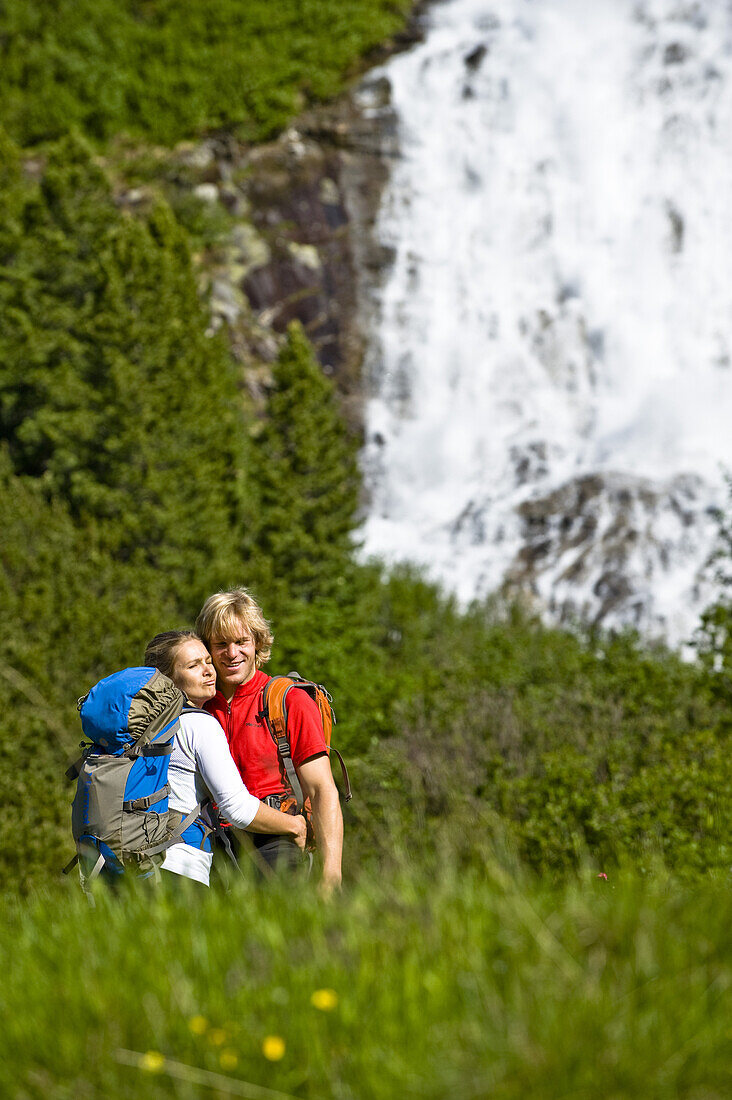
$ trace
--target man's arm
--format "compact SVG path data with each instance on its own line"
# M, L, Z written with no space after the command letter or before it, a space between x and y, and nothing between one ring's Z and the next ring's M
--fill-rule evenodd
M312 809L312 822L317 848L322 860L322 889L327 895L341 884L341 866L343 839L343 822L338 793L331 771L329 757L322 755L306 761L297 769L305 796L310 798Z

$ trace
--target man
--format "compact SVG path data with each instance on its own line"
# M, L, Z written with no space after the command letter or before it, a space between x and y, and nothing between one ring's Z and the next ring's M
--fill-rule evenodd
M217 675L217 693L205 706L224 727L232 756L249 791L256 797L276 808L289 792L275 744L261 716L263 687L270 678L261 669L271 655L272 634L259 606L244 588L214 594L205 603L196 621L196 631L209 649ZM316 847L322 862L322 891L327 894L340 885L343 836L343 823L338 793L333 778L318 709L313 700L302 690L288 695L288 729L292 759L305 796L310 799ZM261 855L271 866L291 863L297 851L279 837L252 837Z

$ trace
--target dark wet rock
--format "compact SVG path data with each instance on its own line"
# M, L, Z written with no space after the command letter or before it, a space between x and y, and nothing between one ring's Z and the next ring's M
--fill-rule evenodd
M212 310L209 331L226 330L233 353L242 366L243 385L257 402L266 391L270 368L292 319L301 322L326 373L332 375L341 394L343 411L355 431L361 431L365 336L371 317L368 290L363 294L362 276L370 286L381 278L393 259L392 252L375 241L372 230L391 159L398 155L396 121L390 106L390 83L385 77L367 75L337 101L307 111L273 142L250 147L224 132L179 144L174 151L159 149L151 151L160 163L156 181L152 186L127 185L121 172L114 200L130 209L151 207L160 191L175 205L195 200L208 208L213 223L230 221L229 233L216 231L194 255L200 287ZM421 40L424 33L423 17L430 0L415 4L408 27L362 59L366 70Z
M664 51L663 58L664 65L673 65L683 63L688 56L688 51L680 42L674 42L667 45Z
M509 454L515 470L515 485L522 485L528 483L535 483L548 473L548 457L546 444L542 441L531 444L519 446L515 445L510 448Z
M549 493L526 500L518 508L522 545L506 575L505 593L511 597L536 598L543 593L540 603L558 622L582 621L597 623L613 621L641 626L648 613L648 577L673 568L673 558L684 539L691 539L700 519L700 482L693 476L679 476L667 485L654 485L644 479L620 474L589 474L571 480ZM578 605L576 591L586 592L582 605Z
M359 294L359 279L378 280L393 259L391 251L375 242L372 230L387 175L387 165L396 148L396 130L389 102L390 85L382 78L365 79L362 84L337 102L305 114L275 141L249 148L227 135L179 145L172 153L161 151L161 176L166 195L174 202L195 200L210 210L216 226L225 226L194 255L201 288L211 310L210 333L224 328L243 371L244 386L257 401L266 390L268 371L260 368L275 359L289 322L300 321L326 373L333 376L341 394L346 415L355 430L361 430L361 371L368 318ZM120 206L144 209L156 201L156 186L126 186L121 178L115 197Z
M465 56L464 61L465 67L472 71L479 69L488 52L488 47L484 44L479 44Z
M669 202L666 208L666 212L668 217L670 230L670 249L672 253L680 253L683 249L684 241L685 225L684 218L675 206Z
M486 525L483 507L471 499L453 523L451 529L451 536L459 538L470 545L482 545L486 539Z

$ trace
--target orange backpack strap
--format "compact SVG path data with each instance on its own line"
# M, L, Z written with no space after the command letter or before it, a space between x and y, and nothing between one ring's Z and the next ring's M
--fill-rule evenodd
M326 688L319 684L304 679L296 672L290 672L287 678L293 681L293 685L306 690L318 707L320 713L324 736L329 755L334 752L340 763L344 788L344 801L349 802L353 796L349 777L345 763L341 754L331 743L332 727L337 722L332 706L332 698Z
M263 690L261 715L276 745L297 804L297 813L302 812L305 801L300 783L292 760L287 725L287 697L290 690L295 687L307 691L318 707L328 752L334 751L340 762L345 790L344 800L348 801L353 797L347 769L340 752L331 745L331 735L335 717L331 705L332 700L325 688L303 678L295 671L285 676L277 676L270 679Z
M294 685L292 680L286 676L277 676L271 678L265 685L263 690L261 715L276 745L279 756L283 763L288 781L296 801L298 814L303 811L304 803L303 791L292 760L289 738L287 732L287 709L286 698L289 691Z

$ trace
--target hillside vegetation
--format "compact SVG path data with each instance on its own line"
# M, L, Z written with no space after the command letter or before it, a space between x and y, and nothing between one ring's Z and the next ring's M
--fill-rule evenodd
M101 142L122 132L165 145L214 128L233 130L244 140L260 140L280 130L303 106L335 95L366 53L403 28L413 0L231 0L102 0L5 0L0 11L0 115L10 133L24 146L58 138L74 127Z
M506 835L523 861L541 874L566 875L590 855L603 869L630 859L643 872L660 856L681 878L728 872L732 769L729 751L729 606L722 600L706 619L700 663L687 663L634 637L550 630L522 611L491 602L463 610L408 568L387 572L357 560L358 442L345 428L333 383L324 376L301 329L292 325L268 374L265 400L254 408L223 334L213 335L193 270L189 232L162 198L134 213L118 203L98 149L121 130L162 143L224 125L255 139L283 126L304 101L337 91L369 48L403 26L410 4L381 2L175 3L10 3L0 11L1 107L7 130L0 137L0 524L2 528L0 674L5 705L0 746L0 873L11 890L49 882L70 855L69 801L61 776L80 734L74 703L102 674L140 661L146 640L156 631L190 624L207 593L236 583L251 586L273 622L276 639L271 671L298 669L330 686L338 715L337 743L348 756L357 795L347 816L349 877L418 852L467 868L481 866L485 839Z
M358 558L359 441L345 425L338 393L297 324L277 339L276 361L257 364L261 395L256 401L222 330L214 335L200 276L207 243L228 231L227 217L161 182L138 204L121 202L119 149L128 143L153 184L162 146L220 129L255 141L286 126L303 105L338 92L372 47L405 26L408 0L52 0L7 0L0 9L0 303L0 679L4 713L0 731L0 964L3 974L0 1093L22 1100L234 1096L251 1100L429 1098L725 1100L730 1094L730 874L732 645L730 592L732 529L720 516L720 598L701 623L696 663L627 635L549 629L523 610L493 600L464 609L410 568L387 570ZM209 592L243 582L254 591L274 624L273 673L298 669L330 686L338 718L334 739L348 759L356 797L346 808L345 891L325 906L313 890L235 878L216 860L210 892L129 882L89 906L73 878L59 876L71 853L69 788L62 776L81 736L75 701L102 675L141 660L146 640L160 630L190 625Z

